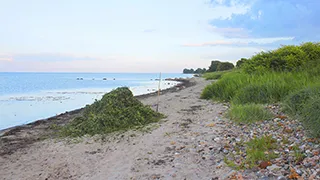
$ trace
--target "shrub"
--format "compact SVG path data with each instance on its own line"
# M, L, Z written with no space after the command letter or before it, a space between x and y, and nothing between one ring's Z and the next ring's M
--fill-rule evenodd
M256 55L251 57L243 66L244 71L248 73L251 73L256 72L260 69L264 69L276 71L294 71L301 70L307 62L307 52L303 51L303 49L299 46L287 45L275 50L266 52L261 52Z
M218 71L223 71L230 70L234 68L234 65L232 63L228 62L222 62L218 65L217 70Z
M270 111L266 109L263 105L256 104L252 104L238 105L233 104L229 110L227 115L230 119L235 121L238 122L250 123L262 120L266 120L272 118L272 115Z
M209 67L208 72L213 72L217 71L218 65L222 62L215 60L217 61L211 61L211 65Z
M104 95L101 100L95 102L91 105L86 106L82 117L75 118L71 123L65 126L62 130L62 136L71 136L75 137L80 136L87 134L91 135L107 133L119 130L123 130L157 121L164 116L154 111L149 107L142 104L139 100L135 98L130 90L126 87L122 87L112 91Z
M242 58L236 62L236 67L239 68L245 63L249 60L245 58Z

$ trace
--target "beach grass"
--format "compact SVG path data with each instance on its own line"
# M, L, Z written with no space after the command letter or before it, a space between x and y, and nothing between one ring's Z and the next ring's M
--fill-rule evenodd
M270 162L273 158L274 159L278 157L277 153L276 155L273 150L277 148L277 141L270 136L266 136L264 135L260 137L256 137L245 143L238 145L241 146L246 149L245 150L246 155L245 157L241 157L239 163L239 157L235 159L235 156L228 157L224 157L224 163L228 166L234 169L239 170L249 168L257 167L261 164L258 163L264 162L267 166L271 164ZM236 154L242 154L245 153L240 151L242 150L237 150ZM298 157L301 154L297 154ZM238 161L237 163L235 162Z
M285 111L301 120L312 136L320 137L320 130L313 127L320 127L320 113L315 107L318 107L320 92L320 87L319 83L320 75L320 43L306 43L299 46L284 46L278 49L272 51L259 53L253 56L249 59L239 68L219 76L220 72L213 73L206 76L219 77L219 80L205 87L201 94L201 98L224 102L231 102L231 108L228 114L232 120L251 123L256 120L262 120L268 117L267 113L262 107L267 104L281 103Z
M271 112L262 105L258 104L234 104L236 105L232 105L227 114L228 117L236 122L243 123L252 123L258 121L264 120L268 120L272 118L273 117L271 113Z
M203 74L202 77L206 79L207 80L215 80L219 79L225 74L232 71L228 70L227 71L223 71L209 72Z
M247 154L246 158L246 162L249 166L249 168L255 167L259 161L267 161L267 162L277 157L277 155L271 150L276 149L277 145L276 140L274 139L270 136L263 136L259 138L255 138L246 143L247 144L246 153Z

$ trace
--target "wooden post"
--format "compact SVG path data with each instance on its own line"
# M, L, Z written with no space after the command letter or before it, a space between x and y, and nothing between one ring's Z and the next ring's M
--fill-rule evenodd
M159 107L160 95L160 91L161 77L161 73L160 71L159 80L158 89L158 93L157 106L156 110L158 113Z

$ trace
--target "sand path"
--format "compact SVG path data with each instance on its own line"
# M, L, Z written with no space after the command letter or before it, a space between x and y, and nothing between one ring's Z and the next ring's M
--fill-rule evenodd
M221 153L217 153L221 146L215 139L223 138L224 127L223 123L219 123L220 114L228 108L219 103L198 99L203 88L210 82L197 77L196 85L177 92L169 93L160 96L160 102L159 111L168 116L164 120L146 127L144 131L131 131L119 134L109 135L104 138L98 137L87 137L79 139L76 143L65 140L48 139L43 141L37 142L26 148L20 149L13 154L0 156L0 179L28 179L32 180L39 179L92 179L96 180L101 179L214 179L216 178L223 179L230 173L230 168L223 165L223 158ZM141 100L144 104L151 105L156 103L158 97L148 97Z

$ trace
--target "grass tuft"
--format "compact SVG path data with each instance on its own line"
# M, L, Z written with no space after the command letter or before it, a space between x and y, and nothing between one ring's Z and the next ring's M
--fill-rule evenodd
M260 138L255 138L251 140L248 142L247 143L246 153L247 153L246 161L250 168L256 166L259 161L268 161L277 157L277 155L271 150L276 149L277 146L275 138L274 140L271 136L263 136Z

